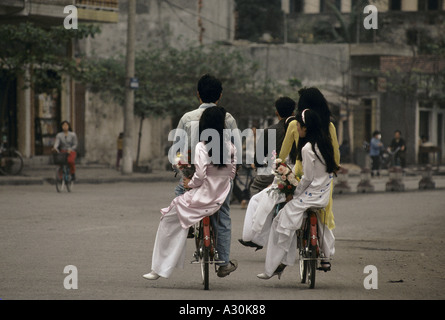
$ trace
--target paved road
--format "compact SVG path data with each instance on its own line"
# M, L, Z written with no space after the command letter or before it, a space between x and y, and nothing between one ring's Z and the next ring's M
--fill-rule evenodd
M237 203L232 206L233 233L232 244L232 258L239 260L239 270L223 280L211 273L211 292L202 291L199 266L186 264L184 269L178 269L170 279L161 279L155 282L144 280L141 275L150 271L151 253L160 215L159 208L168 205L172 198L174 183L124 183L76 186L73 193L56 194L54 186L46 184L39 186L0 186L0 300L21 299L210 299L374 299L445 299L444 257L445 199L443 191L339 195L334 198L334 211L336 215L336 253L331 272L317 274L316 290L310 290L304 285L298 283L298 266L288 267L280 281L276 277L267 281L257 279L256 274L263 271L265 249L255 252L238 244L237 240L241 235L244 212ZM67 290L64 286L64 268L68 265L75 265L78 272L78 290ZM374 265L378 272L378 289L365 289L363 283L366 276L363 269L368 265ZM191 257L193 247L190 241L187 257Z

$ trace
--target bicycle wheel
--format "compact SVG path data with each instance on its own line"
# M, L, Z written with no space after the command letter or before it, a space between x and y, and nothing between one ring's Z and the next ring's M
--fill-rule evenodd
M307 273L308 264L306 258L307 258L306 251L307 241L305 241L303 234L303 230L299 230L298 238L299 248L299 261L300 275L300 279L301 283L306 283Z
M18 175L22 171L23 165L23 159L21 155L18 151L14 150L7 150L2 152L2 154L0 158L0 172L6 175Z
M307 272L308 282L309 288L313 289L315 286L315 278L316 274L317 260L316 247L314 248L311 244L310 249L310 260L306 260L307 262Z
M202 261L201 265L203 278L204 290L209 290L209 275L210 253L211 242L210 227L210 218L208 217L204 217L202 221L203 228L202 231L203 240L202 243L202 252L203 254Z
M67 167L65 167L64 170L65 170L64 177L65 184L68 192L71 192L72 190L73 182L71 176Z
M315 281L318 253L317 255L318 243L317 217L315 213L311 213L308 221L308 236L307 240L309 248L308 252L309 260L307 260L308 264L308 283L310 288L313 289L315 285Z
M204 290L209 290L209 264L210 252L209 247L207 247L203 246L203 254L201 262L201 267L203 280Z
M55 183L57 192L61 192L63 189L65 183L64 182L64 176L62 167L58 167L56 168L55 177Z

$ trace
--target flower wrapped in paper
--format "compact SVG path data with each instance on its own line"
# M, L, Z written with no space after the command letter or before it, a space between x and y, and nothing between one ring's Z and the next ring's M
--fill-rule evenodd
M176 172L175 177L179 171L182 174L183 178L191 179L193 176L195 172L195 168L194 164L191 163L191 150L188 150L188 155L184 155L180 153L177 153L173 167L174 168Z
M290 166L283 161L279 158L274 160L274 166L273 173L275 177L273 184L269 192L273 192L284 193L288 201L291 199L299 182L301 177L294 174Z

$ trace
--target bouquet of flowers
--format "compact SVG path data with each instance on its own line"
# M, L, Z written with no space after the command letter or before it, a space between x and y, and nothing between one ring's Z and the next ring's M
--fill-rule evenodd
M182 153L177 153L173 167L174 168L176 172L175 177L179 171L181 173L183 177L184 178L191 179L193 176L195 172L195 168L194 164L192 164L190 160L191 158L191 150L188 151L188 155L187 157L181 154Z
M274 168L273 173L275 176L274 185L277 185L274 187L272 187L270 191L274 190L280 193L284 193L287 199L287 201L290 200L299 182L299 178L295 176L291 168L284 162L278 158L274 162Z

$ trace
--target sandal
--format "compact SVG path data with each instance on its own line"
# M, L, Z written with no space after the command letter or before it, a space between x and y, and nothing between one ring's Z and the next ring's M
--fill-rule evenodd
M317 269L323 271L325 272L330 271L331 271L331 263L326 261L321 261L321 267Z
M261 246L251 241L245 241L241 239L238 239L239 242L243 245L249 247L253 247L257 249L255 251L261 250L264 247L262 246Z

